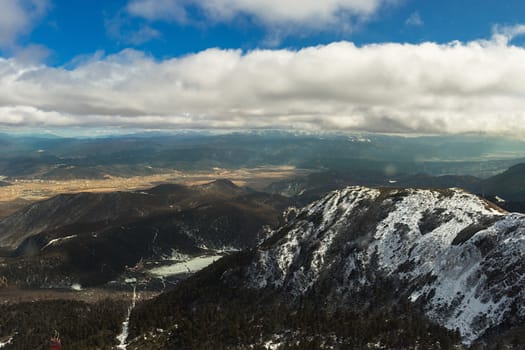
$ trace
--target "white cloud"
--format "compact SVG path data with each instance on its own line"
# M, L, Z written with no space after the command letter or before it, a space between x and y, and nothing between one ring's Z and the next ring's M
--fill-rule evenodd
M128 42L134 45L140 45L151 40L160 38L162 36L160 32L155 29L154 29L149 26L146 25L141 27L136 31L131 33L127 39L127 43Z
M184 22L186 19L186 10L183 1L179 0L131 0L126 7L126 10L132 15L150 20L162 20Z
M405 22L406 25L419 27L424 25L424 23L419 13L420 12L413 12L407 19Z
M359 16L369 16L376 12L383 1L379 0L326 0L322 1L314 0L290 0L286 1L276 0L263 0L259 1L241 0L210 0L205 2L197 1L199 5L213 17L223 20L228 20L240 13L254 16L263 22L268 24L279 23L300 23L310 26L317 26L335 22L343 13Z
M289 0L285 1L279 0L205 0L131 0L126 9L131 15L144 18L151 21L157 20L174 21L185 23L189 21L191 11L187 11L187 7L195 7L200 9L208 19L218 22L228 22L240 15L252 16L256 21L271 28L275 26L286 27L289 32L293 27L298 31L307 28L322 30L340 31L352 26L352 22L365 20L376 13L381 6L390 3L394 3L398 0Z
M506 44L512 41L516 37L525 35L525 25L519 24L518 25L504 26L497 25L493 27L493 41L497 41L502 44Z
M78 125L171 128L272 128L318 130L351 130L389 132L444 133L483 132L514 135L525 138L525 49L495 39L489 40L439 45L434 43L410 44L385 43L358 47L348 41L298 50L261 50L249 51L212 49L179 58L158 61L134 50L126 50L116 55L79 61L79 65L69 70L20 62L16 59L0 59L0 124L30 126L71 126Z
M26 34L32 30L35 24L46 12L49 6L48 0L0 0L0 47L14 47L16 44L16 40L22 35Z
M269 47L277 46L284 38L292 36L303 36L313 33L327 32L341 34L348 34L376 15L381 8L398 3L402 0L289 0L283 1L277 0L144 0L129 0L122 13L127 14L130 18L138 17L151 23L157 21L177 22L184 25L204 26L220 23L229 23L239 19L243 19L238 23L253 23L266 29L266 37L261 43Z
M111 37L126 44L137 45L137 46L158 38L162 37L162 34L157 30L146 24L142 24L137 27L132 24L129 18L122 15L122 13L119 13L112 18L106 18L104 22L107 34Z

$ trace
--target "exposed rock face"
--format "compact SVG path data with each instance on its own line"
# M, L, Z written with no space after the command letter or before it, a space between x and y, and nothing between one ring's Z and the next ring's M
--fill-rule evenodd
M459 329L466 344L476 340L489 329L502 324L512 325L523 323L525 317L525 216L506 212L472 194L459 190L373 189L361 187L350 187L332 193L302 209L294 220L274 232L274 236L259 248L250 264L242 267L243 280L228 281L229 273L223 275L224 282L239 283L248 288L277 290L295 299L315 294L325 297L328 308L346 306L356 308L369 304L395 302L395 298L407 299L421 306L429 318L450 329ZM374 300L366 295L387 279L391 290L385 292L386 300Z

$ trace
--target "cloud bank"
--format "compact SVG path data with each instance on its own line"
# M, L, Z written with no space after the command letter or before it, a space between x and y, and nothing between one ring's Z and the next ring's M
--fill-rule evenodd
M138 51L126 50L115 55L84 60L72 69L33 65L13 59L0 59L0 125L38 127L85 126L104 127L108 126L186 129L236 129L271 128L319 131L324 130L414 133L447 133L484 132L525 137L525 49L510 44L513 35L522 34L520 28L498 28L492 39L469 42L408 44L388 43L358 47L348 41L296 50L257 50L251 51L211 49L183 57L158 61Z

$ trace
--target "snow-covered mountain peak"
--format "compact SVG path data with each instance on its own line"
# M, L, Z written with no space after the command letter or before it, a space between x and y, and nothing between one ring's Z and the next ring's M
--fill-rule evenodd
M328 304L356 307L356 298L388 280L393 289L384 293L393 298L401 298L420 304L427 316L450 329L459 329L466 343L478 338L488 329L507 321L525 318L525 258L521 255L525 248L525 216L518 214L509 214L483 199L459 189L437 190L411 189L373 189L362 187L349 187L331 193L299 211L296 218L274 232L273 236L259 248L253 261L244 270L244 286L251 288L272 288L289 294L292 298L321 293L325 296ZM367 302L361 298L360 303Z

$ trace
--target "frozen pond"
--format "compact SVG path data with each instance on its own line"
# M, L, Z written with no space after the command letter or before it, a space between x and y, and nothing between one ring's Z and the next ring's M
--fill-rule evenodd
M194 273L210 265L216 261L223 257L223 255L206 255L193 258L185 261L181 261L151 269L149 272L154 275L160 277L166 277L181 274Z

